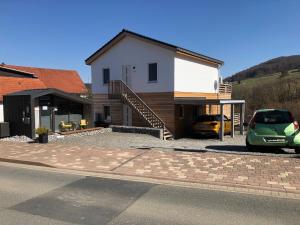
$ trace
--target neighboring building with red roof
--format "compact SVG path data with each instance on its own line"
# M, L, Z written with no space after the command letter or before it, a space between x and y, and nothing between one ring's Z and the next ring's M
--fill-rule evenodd
M3 96L17 92L29 90L42 89L47 89L51 88L71 94L78 94L76 95L85 94L88 92L86 88L77 71L73 70L50 69L42 68L20 66L0 64L0 122L3 122L4 119L3 114Z
M30 89L30 81L33 87L38 86L38 88L53 88L69 93L78 93L78 94L87 92L87 90L77 71L73 70L52 69L29 67L2 64L0 67L0 83L5 76L1 76L1 68L10 69L17 71L23 72L31 74L36 78L38 78L39 81L32 79L24 81L24 89L21 84L14 87L14 88L19 87L18 91ZM10 85L19 84L12 77L10 80ZM0 95L2 91L1 89L3 84L0 85ZM0 98L1 100L1 95Z
M1 104L3 100L3 96L7 94L13 93L19 91L33 89L43 89L47 88L42 81L36 78L27 78L15 77L11 77L1 76L1 71L0 73L0 104Z

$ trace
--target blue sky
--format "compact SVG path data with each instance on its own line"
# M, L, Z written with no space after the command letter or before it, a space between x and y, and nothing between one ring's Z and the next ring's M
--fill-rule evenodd
M103 1L40 0L0 0L0 61L9 64L53 68L74 69L79 72L84 81L90 81L90 68L83 63L87 57L124 28L210 56L225 61L222 71L223 76L227 76L268 59L279 56L300 54L300 0L203 0L193 1L161 0Z

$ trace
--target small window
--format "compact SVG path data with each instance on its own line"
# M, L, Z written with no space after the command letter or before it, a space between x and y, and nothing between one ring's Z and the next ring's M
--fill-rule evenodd
M108 84L110 81L110 69L108 68L104 68L103 71L103 84Z
M148 81L151 82L157 82L157 63L150 63L149 66L149 74Z
M183 119L184 117L184 105L180 105L179 108L179 115L180 119Z
M104 119L106 120L110 119L111 115L110 108L110 106L104 106Z

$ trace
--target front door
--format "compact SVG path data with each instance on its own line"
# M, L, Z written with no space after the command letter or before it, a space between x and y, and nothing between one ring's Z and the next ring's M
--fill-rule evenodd
M131 66L129 65L123 65L122 68L122 80L126 85L130 86L131 84Z
M128 126L132 126L132 110L128 105L124 104L123 105L123 125Z

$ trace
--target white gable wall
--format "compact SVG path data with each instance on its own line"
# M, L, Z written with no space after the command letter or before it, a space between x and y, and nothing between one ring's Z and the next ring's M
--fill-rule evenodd
M94 94L107 94L107 85L103 85L103 77L102 72L103 68L110 68L110 80L122 80L122 65L130 65L136 69L131 71L131 87L136 92L174 92L174 61L175 53L167 49L130 37L126 37L111 48L91 64L92 80L92 90ZM157 73L158 79L157 83L148 83L148 64L157 62Z
M3 104L0 104L0 122L4 122L4 115Z
M204 63L200 63L199 61L192 61L194 60L183 58L185 57L176 56L174 62L175 60L175 76L175 92L196 92L209 93L213 93L217 92L215 88L215 81L218 82L219 72L218 68Z

